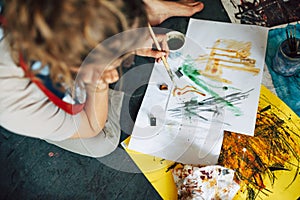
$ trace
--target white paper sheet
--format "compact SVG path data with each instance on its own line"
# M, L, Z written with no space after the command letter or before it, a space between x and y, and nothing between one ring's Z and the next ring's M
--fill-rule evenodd
M221 69L222 73L221 78L232 81L232 84L222 83L229 90L223 91L224 96L239 92L243 93L235 98L240 98L240 101L235 102L235 107L240 110L240 116L235 116L236 112L225 108L225 114L224 121L225 125L224 129L226 130L249 135L254 135L254 131L259 97L262 78L267 41L268 29L263 27L250 25L232 24L200 20L191 19L186 36L187 38L191 38L207 52L207 54L211 53L211 48L219 38L223 41L236 41L241 44L246 43L251 44L250 55L244 58L245 60L250 59L256 61L253 66L247 68L256 68L257 74L251 72L240 70L234 70L223 67ZM234 66L234 64L225 63L225 65ZM215 91L221 95L223 94L216 89ZM218 46L222 48L225 48L223 44ZM232 90L228 88L234 88L238 90ZM231 59L237 61L236 57ZM226 48L230 50L235 48ZM223 57L220 59L227 59ZM223 50L222 54L225 54ZM200 69L202 66L198 66ZM229 101L234 103L232 100Z
M169 88L172 85L167 73L162 63L155 65L151 76L148 87L141 106L136 120L134 128L128 148L134 150L166 159L191 164L215 164L217 161L222 143L223 137L223 129L221 123L204 123L200 125L201 121L191 120L182 116L180 118L169 116L168 108L179 100L171 95L172 87L167 90L159 90L159 85L165 83L169 85ZM156 118L156 126L150 126L150 117L153 116ZM169 64L174 66L174 62L170 61Z
M137 117L129 145L129 149L167 159L189 164L216 164L222 144L224 130L250 135L254 135L254 129L264 63L265 51L267 39L267 29L261 27L240 25L191 19L188 28L185 45L180 51L181 56L167 60L173 72L179 69L183 76L175 78L176 88L172 83L162 63L155 64L146 93ZM231 52L245 44L249 51ZM157 118L157 126L150 126L150 116ZM159 85L163 83L168 84L169 90L159 90ZM213 70L207 72L206 67L218 67L216 74ZM236 58L236 54L244 53L242 58ZM240 68L244 67L244 62L248 63L246 67L249 71ZM196 75L190 75L194 71Z

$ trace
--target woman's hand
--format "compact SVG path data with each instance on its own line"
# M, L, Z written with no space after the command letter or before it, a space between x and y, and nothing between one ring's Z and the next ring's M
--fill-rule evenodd
M109 70L105 70L102 74L100 78L96 81L96 85L95 92L100 92L108 89L108 85L117 81L118 81L119 77L118 72L116 69L111 69Z
M117 71L115 68L119 65L113 65L116 63L112 63L114 64L110 66L105 68L105 67L94 64L87 64L79 68L72 67L70 72L77 74L77 78L87 85L92 86L99 88L103 88L107 86L109 84L116 82L119 78L119 76Z
M151 57L156 59L156 62L160 62L162 57L168 57L169 51L168 45L167 44L166 35L164 34L157 34L156 37L161 47L162 51L155 50L157 49L157 48L154 43L152 38L150 37L147 39L143 47L144 48L137 49L135 52L136 55L147 57Z

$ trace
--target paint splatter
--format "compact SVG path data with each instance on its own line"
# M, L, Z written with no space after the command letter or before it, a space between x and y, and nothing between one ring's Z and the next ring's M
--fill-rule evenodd
M184 62L181 67L181 69L186 76L198 86L208 93L214 98L218 100L218 102L224 105L234 113L234 115L238 116L242 115L241 109L235 106L230 102L224 99L208 85L207 84L204 80L201 79L201 75L198 71L194 66L194 64L191 58L189 57L187 57L187 58Z
M238 41L234 40L224 39L218 39L214 44L211 50L209 55L200 55L195 61L202 63L206 63L205 70L198 70L199 74L208 78L212 80L224 83L230 84L233 82L230 80L228 80L222 77L223 75L223 69L227 69L237 71L241 71L251 73L255 75L259 74L260 68L255 68L256 60L249 57L251 53L251 46L252 46L251 42Z
M192 99L188 101L181 103L180 103L178 107L169 109L170 115L173 117L177 117L188 116L190 119L195 118L200 119L206 121L212 121L205 117L207 112L208 113L212 113L213 115L214 116L221 115L222 111L226 105L222 102L224 101L228 102L233 105L237 104L248 97L253 89L250 90L245 92L237 92L221 97L216 98L214 97L207 98L203 100L199 101L195 99ZM220 121L219 121L217 122L224 123Z
M49 157L53 157L54 155L54 153L53 152L49 152L48 155Z
M177 96L183 95L187 93L194 93L198 94L202 96L206 96L207 95L199 91L196 87L187 85L188 86L182 87L184 88L175 87L172 92L173 96L179 95Z
M266 195L270 192L270 189L266 188L263 177L265 174L273 185L276 179L274 171L283 170L290 170L294 168L296 172L293 180L289 183L287 183L287 187L294 182L300 169L300 161L299 126L297 131L289 128L285 122L290 120L290 118L282 119L274 112L275 108L271 104L259 109L257 116L255 135L254 137L239 134L231 132L225 132L223 144L219 160L219 164L232 169L236 171L236 177L237 181L245 183L246 190L248 193L248 199L254 199L261 193ZM291 163L292 159L296 162Z

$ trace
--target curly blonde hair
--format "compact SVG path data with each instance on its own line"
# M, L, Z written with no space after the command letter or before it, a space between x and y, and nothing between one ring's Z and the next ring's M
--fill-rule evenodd
M3 15L8 20L4 28L4 32L9 43L12 52L21 52L28 64L31 61L39 61L50 66L50 74L54 83L60 83L71 84L72 78L70 67L79 66L86 55L100 42L113 35L129 29L134 23L138 23L138 27L145 26L147 22L147 18L142 1L138 0L67 0L5 0L5 7ZM15 62L19 60L14 58Z

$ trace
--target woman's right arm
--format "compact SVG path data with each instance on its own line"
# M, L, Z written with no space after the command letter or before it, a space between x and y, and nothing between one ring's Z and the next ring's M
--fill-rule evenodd
M18 134L38 138L59 141L73 137L74 138L88 138L98 135L104 127L107 118L108 106L108 89L107 82L102 82L102 84L98 84L98 88L96 91L94 87L87 87L87 100L83 111L76 115L71 115L62 110L49 100L47 96L33 83L28 79L23 77L24 73L21 68L15 66L12 60L7 59L7 61L3 58L0 63L0 90L1 94L0 99L0 125L9 130ZM116 81L118 78L117 72L112 73L114 74L106 78L106 81Z
M86 84L87 98L84 109L80 114L82 120L79 126L78 131L71 138L88 138L93 137L99 134L104 127L107 120L108 114L108 88L109 90L108 84L112 83L117 81L119 77L117 71L114 69L110 70L107 70L103 72L100 79L98 79L96 86L91 84Z

